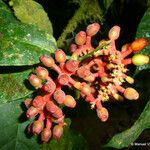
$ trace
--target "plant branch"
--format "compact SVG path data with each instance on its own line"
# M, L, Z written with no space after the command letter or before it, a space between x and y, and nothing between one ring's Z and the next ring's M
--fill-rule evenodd
M88 58L92 56L93 54L99 50L103 49L104 47L108 45L111 41L110 40L106 42L99 46L93 51L89 53L88 54L78 58L79 61L83 61L83 60Z

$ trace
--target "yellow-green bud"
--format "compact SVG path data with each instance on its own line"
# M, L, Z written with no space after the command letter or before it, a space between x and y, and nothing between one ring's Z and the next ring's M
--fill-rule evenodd
M144 65L148 63L149 61L149 57L147 55L141 54L135 54L132 58L132 63L137 66Z

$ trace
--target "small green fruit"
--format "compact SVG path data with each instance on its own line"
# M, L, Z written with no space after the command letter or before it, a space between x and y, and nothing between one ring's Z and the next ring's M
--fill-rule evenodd
M147 64L149 61L149 57L143 54L136 54L132 57L132 61L134 65L138 66Z

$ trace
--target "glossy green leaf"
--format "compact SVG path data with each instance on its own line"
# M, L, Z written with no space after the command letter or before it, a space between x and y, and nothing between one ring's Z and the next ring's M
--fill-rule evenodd
M47 15L42 6L38 3L32 0L11 0L9 3L12 7L17 18L22 22L28 24L32 24L38 27L40 30L45 31L48 33L53 34L52 25Z
M7 8L4 3L0 0L0 65L3 66L11 66L30 65L35 64L39 62L39 56L44 55L49 55L52 53L56 50L56 42L52 35L45 32L42 32L37 29L37 27L30 25L28 25L21 23L14 18L11 13Z
M29 69L29 70L17 73L1 74L0 75L0 86L1 84L0 93L0 103L4 103L12 101L16 99L18 99L27 95L28 95L34 91L28 89L26 86L29 86L28 83L27 81L26 83L29 73L33 70Z
M147 39L149 44L148 44L146 48L139 52L137 53L142 53L147 55L150 56L150 18L149 20L150 16L150 8L148 8L148 9L145 13L143 17L144 18L142 18L137 30L136 38L140 38L143 37ZM150 69L150 63L148 64L137 67L136 72L135 70L135 75L139 73L139 72L143 70Z
M149 100L145 108L142 113L138 119L131 128L121 133L115 135L108 143L108 144L105 145L108 147L113 147L119 149L126 147L127 147L135 141L142 132L145 129L150 128L150 122L149 118L150 114L150 100Z
M45 144L39 144L37 136L35 136L29 137L26 133L26 128L30 121L25 121L25 112L24 114L21 108L21 106L22 100L21 99L19 100L8 103L2 104L0 104L0 115L1 113L0 120L0 135L2 135L0 138L0 150L10 150L8 149L15 150L87 150L86 145L86 143L81 135L73 133L74 132L70 131L69 126L67 127L65 127L64 133L61 139L57 141L53 140L49 143Z

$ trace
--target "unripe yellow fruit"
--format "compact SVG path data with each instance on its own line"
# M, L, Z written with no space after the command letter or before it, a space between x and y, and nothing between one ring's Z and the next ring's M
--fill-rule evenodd
M148 63L149 61L149 57L147 55L141 54L135 54L132 58L132 63L137 66L144 65Z

